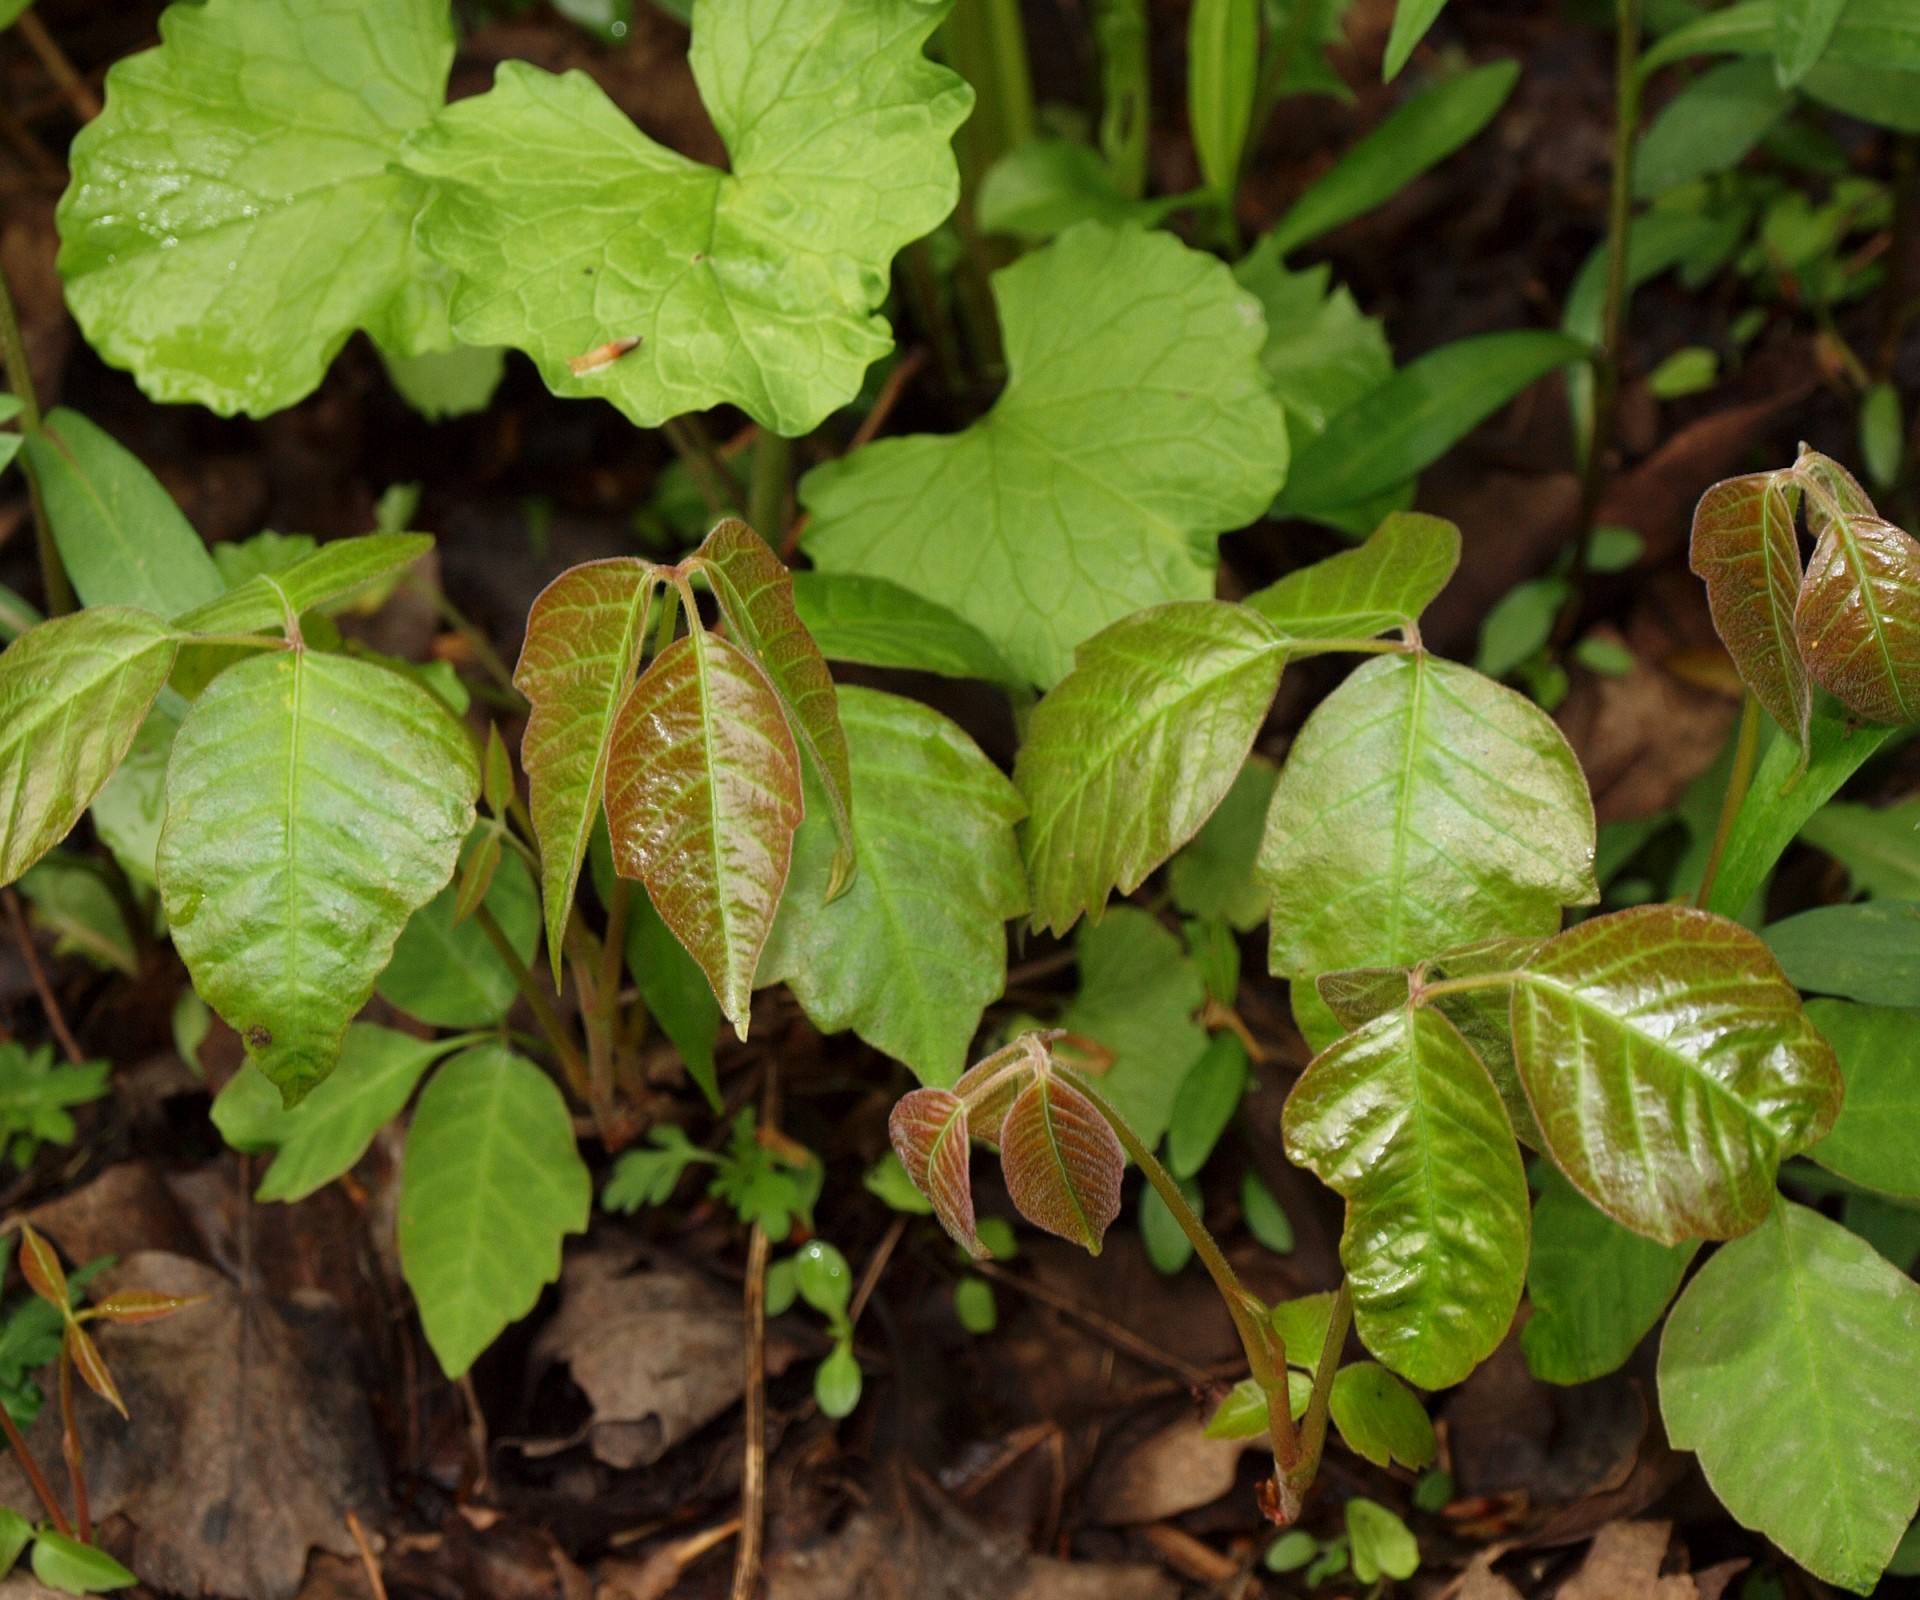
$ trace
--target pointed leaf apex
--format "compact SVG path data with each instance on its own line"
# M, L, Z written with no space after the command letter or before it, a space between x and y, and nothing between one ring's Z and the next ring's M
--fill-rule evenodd
M933 1204L937 1219L961 1247L978 1260L989 1254L979 1240L969 1174L969 1120L966 1102L952 1090L925 1087L905 1095L895 1106L888 1122L892 1144L915 1187Z
M1003 1171L1013 1203L1029 1221L1098 1255L1106 1232L1119 1214L1126 1156L1115 1133L1091 1100L1060 1078L1047 1071L1035 1077L1009 1107L1001 1131Z
M173 1296L153 1291L135 1289L118 1291L79 1314L75 1320L83 1322L97 1320L118 1324L133 1325L155 1321L208 1300L210 1295Z
M97 1345L77 1322L70 1322L65 1333L67 1349L76 1371L91 1390L114 1407L126 1419L129 1415L128 1409Z
M36 1295L54 1306L66 1317L71 1317L71 1294L65 1274L53 1246L29 1224L23 1222L21 1226L22 1244L20 1262L27 1284Z

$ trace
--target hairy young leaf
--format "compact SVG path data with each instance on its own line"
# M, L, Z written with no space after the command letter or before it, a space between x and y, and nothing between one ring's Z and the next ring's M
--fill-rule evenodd
M1357 1454L1383 1468L1395 1461L1418 1472L1433 1462L1438 1452L1433 1424L1419 1398L1385 1367L1373 1362L1355 1362L1338 1369L1329 1396L1329 1413L1343 1440Z
M257 573L223 595L178 617L177 626L184 632L246 633L279 628L285 618L338 598L407 567L433 547L432 537L423 534L391 533L332 541L280 571Z
M1855 888L1875 897L1920 900L1920 799L1882 808L1835 801L1819 808L1800 830L1800 838L1831 855L1846 867Z
M0 883L11 883L68 834L134 743L146 714L165 683L176 653L176 635L157 617L142 610L113 606L87 610L33 626L0 655Z
M889 1118L890 1141L914 1187L932 1204L936 1216L955 1242L975 1258L984 1258L988 1253L979 1240L969 1174L970 1124L967 1105L956 1093L946 1088L929 1087L911 1091L897 1102Z
M463 343L525 349L556 393L604 397L642 427L729 402L780 434L802 436L857 393L865 370L891 343L879 307L894 252L930 231L954 207L959 181L949 139L972 103L965 83L921 54L944 9L915 0L827 0L805 7L769 0L728 7L696 0L690 66L731 159L726 172L687 159L644 136L583 72L555 76L520 61L501 65L491 92L451 107L408 144L403 163L431 187L417 230L424 248L457 273L452 326Z
M485 1044L460 1055L437 1073L419 1100L406 1141L397 1232L402 1268L419 1309L428 1341L449 1377L461 1376L506 1326L529 1313L544 1286L559 1276L563 1236L586 1230L591 1204L591 1179L578 1154L566 1102L550 1078L502 1044Z
M456 880L411 916L394 947L393 956L376 984L381 998L413 1018L439 1028L479 1028L502 1022L518 995L516 979L475 919L459 917L460 886ZM540 935L540 905L531 873L519 854L506 850L500 856L483 901L523 963L531 961ZM477 829L464 853L469 864L484 835Z
M392 165L404 138L440 110L455 46L449 8L435 0L208 0L171 6L161 18L162 45L119 61L108 74L104 112L77 136L70 156L74 176L58 210L67 301L94 347L112 364L128 368L152 398L262 416L291 405L312 391L351 332L363 327L395 355L446 347L445 288L409 241L421 186Z
M980 631L951 611L891 581L848 573L792 572L794 609L826 658L869 665L923 671L947 677L978 680L1001 685L1024 685L1024 681Z
M1696 1452L1711 1488L1738 1521L1761 1532L1815 1575L1863 1595L1873 1590L1920 1503L1920 1288L1842 1227L1812 1211L1776 1200L1764 1225L1717 1252L1680 1296L1663 1336L1658 1375L1662 1415L1674 1446Z
M1665 1246L1622 1227L1583 1198L1556 1169L1544 1163L1540 1197L1534 1205L1527 1291L1534 1310L1520 1336L1529 1371L1543 1381L1566 1385L1588 1382L1621 1368L1667 1307L1699 1247L1697 1241Z
M574 566L550 583L533 602L514 682L532 706L522 741L521 760L529 780L531 814L539 844L548 947L557 986L563 953L563 935L581 868L603 800L614 720L631 687L644 646L651 599L662 573L654 564L630 558L616 558Z
M1443 519L1417 513L1395 512L1386 517L1364 545L1299 569L1247 597L1246 605L1268 619L1303 655L1313 640L1368 638L1396 629L1415 636L1420 616L1445 587L1460 564L1460 530Z
M1818 907L1766 927L1763 937L1789 980L1799 989L1882 1006L1920 1008L1920 902L1882 900L1869 903Z
M606 806L616 867L623 875L641 880L664 921L703 969L741 1039L747 1034L753 977L788 875L794 834L804 814L798 751L776 695L761 672L736 646L697 627L660 654L630 691L613 724L606 773Z
M1855 1183L1889 1196L1920 1201L1920 1060L1920 1035L1911 1010L1850 1004L1825 999L1809 1002L1806 1012L1816 1028L1834 1047L1846 1085L1841 1112L1827 1136L1807 1151L1813 1160Z
M1485 1069L1451 1023L1429 1007L1390 1011L1338 1041L1312 1063L1288 1097L1283 1124L1288 1153L1349 1201L1340 1254L1353 1290L1356 1329L1367 1348L1386 1366L1424 1388L1443 1388L1462 1380L1505 1337L1520 1296L1529 1233L1526 1179L1505 1111Z
M1593 808L1577 763L1556 726L1530 701L1456 664L1418 653L1369 660L1319 706L1297 739L1274 796L1257 871L1272 900L1271 970L1289 978L1368 965L1405 965L1486 937L1548 934L1558 929L1561 907L1595 900Z
M428 691L405 676L363 661L296 650L259 655L223 672L195 703L176 737L157 863L159 883L175 942L202 997L241 1034L254 1061L293 1103L332 1071L347 1024L367 999L410 915L448 883L472 820L479 781L477 760L463 729Z
M991 412L960 435L886 439L807 474L800 494L813 515L803 546L822 569L884 577L952 609L978 628L1031 681L1049 686L1068 672L1076 644L1147 604L1211 596L1215 535L1260 516L1286 477L1287 447L1283 412L1267 392L1256 360L1264 335L1258 308L1220 262L1165 235L1086 223L994 277L1009 370L1008 385Z
M1695 510L1691 538L1690 567L1705 583L1714 623L1744 681L1780 727L1808 751L1812 708L1811 684L1794 633L1794 609L1800 593L1802 572L1795 513L1799 493L1790 473L1761 473L1725 480L1708 489Z
M1250 609L1215 601L1187 601L1155 607L1115 623L1079 647L1075 668L1036 708L1013 775L1029 806L1022 841L1034 895L1034 925L1062 933L1084 912L1098 918L1111 891L1130 892L1198 830L1229 790L1267 713L1285 663L1285 651L1270 625Z
M983 1010L1005 985L1006 921L1027 910L1027 889L1012 828L1025 809L1016 790L955 724L916 702L864 688L842 688L840 711L852 751L853 827L861 869L844 895L829 901L837 852L830 822L812 805L795 841L791 879L758 969L758 984L786 981L816 1026L830 1033L850 1027L870 1044L910 1066L923 1083L950 1084L959 1076Z
M1760 938L1726 919L1679 906L1650 905L1589 920L1544 945L1516 975L1512 1014L1517 1065L1549 1149L1562 1171L1587 1199L1624 1226L1664 1244L1738 1236L1767 1215L1779 1162L1825 1135L1838 1112L1843 1083L1831 1048L1816 1031Z
M1278 768L1259 755L1247 759L1225 796L1193 838L1172 859L1167 880L1176 906L1188 915L1221 920L1240 933L1249 931L1267 917L1266 892L1254 880L1254 868L1267 812L1278 777Z
M1003 1169L1010 1199L1030 1222L1097 1255L1106 1231L1119 1214L1125 1154L1112 1128L1083 1094L1052 1072L1040 1073L1014 1098L999 1132Z
M1920 544L1901 529L1872 515L1852 514L1830 517L1814 514L1819 534L1795 611L1795 633L1811 676L1857 715L1872 721L1903 725L1920 719Z
M1237 281L1261 301L1268 334L1260 356L1273 393L1286 409L1290 434L1297 449L1323 430L1330 419L1385 382L1393 373L1393 359L1381 320L1361 314L1348 288L1330 284L1331 267L1324 263L1300 272L1289 272L1276 252L1258 245L1233 267Z

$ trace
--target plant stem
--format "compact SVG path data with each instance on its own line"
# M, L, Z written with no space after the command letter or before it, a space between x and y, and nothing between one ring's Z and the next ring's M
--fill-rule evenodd
M484 900L474 908L473 918L513 978L517 989L527 1002L539 1028L558 1058L571 1086L582 1101L592 1107L595 1102L590 1074L578 1047L563 1025L549 998L519 955Z
M1317 1472L1324 1448L1328 1420L1331 1389L1352 1318L1353 1307L1350 1281L1343 1277L1334 1299L1325 1339L1315 1371L1311 1396L1301 1424L1301 1457L1290 1477L1296 1497L1302 1501Z
M514 684L512 673L480 628L464 615L438 587L409 574L406 581L409 586L429 600L442 620L471 647L481 666L513 701L516 707L524 709L527 703Z
M745 1325L744 1457L741 1492L741 1521L730 1600L751 1600L758 1583L766 1488L765 1321L765 1291L770 1244L766 1232L757 1220L750 1231L743 1304Z
M73 1530L63 1509L5 1405L0 1403L0 1425L27 1478L57 1531L71 1538Z
M20 404L19 420L22 433L30 437L41 433L43 424L17 313L4 273L0 271L0 356L12 390ZM30 457L23 456L21 464L28 478L30 502L36 532L36 548L48 613L56 617L76 610L76 598L55 542L36 473L32 471Z
M1102 114L1099 132L1101 151L1106 156L1117 192L1125 199L1140 199L1145 188L1150 107L1149 24L1145 0L1095 0L1093 26L1102 61Z
M1513 970L1470 975L1421 984L1416 997L1419 1002L1438 996L1504 986L1512 983L1519 974Z
M99 115L102 108L98 96L81 76L33 11L29 9L17 17L16 28L21 38L26 42L82 121L90 121Z
M765 542L778 550L785 523L785 514L791 467L792 440L769 429L761 428L755 448L748 493L747 521Z
M15 889L10 885L0 892L11 928L50 1028L71 1065L84 1065L86 1057L69 1027L41 963Z
M1762 710L1758 698L1749 691L1744 700L1733 762L1710 855L1695 902L1697 908L1708 908L1721 862L1746 795L1756 766Z
M74 1406L72 1375L73 1362L69 1348L63 1339L58 1379L62 1426L62 1446L74 1495L76 1536L83 1543L91 1542L92 1529L82 1450Z
M690 414L668 419L660 429L692 476L711 513L716 516L737 513L742 504L737 481L698 422Z

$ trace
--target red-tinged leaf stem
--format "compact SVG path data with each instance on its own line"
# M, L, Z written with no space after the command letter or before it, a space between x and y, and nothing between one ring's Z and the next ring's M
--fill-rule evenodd
M20 403L19 421L22 433L33 436L41 431L42 419L14 303L4 273L0 271L0 355L13 393ZM55 543L39 485L28 460L23 457L21 465L27 477L36 538L36 549L49 616L58 617L76 609L77 600Z
M1314 1375L1312 1392L1299 1428L1300 1457L1288 1479L1295 1505L1303 1500L1317 1473L1325 1445L1331 1391L1353 1315L1351 1283L1343 1277L1335 1296L1324 1341Z
M77 1426L72 1385L73 1360L69 1340L63 1339L59 1367L58 1382L62 1427L62 1448L73 1492L75 1509L75 1535L83 1543L91 1542L90 1508L85 1477L83 1451Z
M1697 907L1707 909L1717 875L1737 818L1749 789L1757 761L1761 716L1760 701L1749 690L1745 697L1737 738L1734 757L1710 854L1695 901Z
M0 1404L0 1425L23 1471L57 1532L69 1537L73 1536L73 1528L18 1428L4 1404Z
M489 908L483 900L474 910L474 920L513 978L517 988L527 1003L543 1036L559 1061L570 1086L582 1102L594 1109L595 1103L592 1080L585 1060L552 1005L551 1000L535 979Z

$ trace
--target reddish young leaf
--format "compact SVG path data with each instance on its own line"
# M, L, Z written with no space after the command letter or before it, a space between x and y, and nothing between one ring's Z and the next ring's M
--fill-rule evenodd
M1022 1214L1037 1226L1099 1254L1105 1231L1119 1214L1125 1156L1115 1132L1087 1098L1052 1073L1041 1073L1015 1098L1001 1128L1002 1162L1009 1194Z
M652 594L663 571L648 561L622 558L588 563L564 572L537 597L529 613L525 642L513 680L532 706L522 742L521 759L529 780L532 817L540 848L549 951L558 983L565 926L605 785L611 728L640 660Z
M1025 1032L1017 1040L970 1067L956 1083L954 1092L967 1103L972 1136L997 1148L1007 1111L1036 1071L1044 1071L1049 1067L1051 1041L1062 1036L1057 1029Z
M1806 749L1811 711L1811 687L1795 634L1794 613L1803 580L1794 512L1800 489L1791 471L1748 475L1720 482L1705 492L1695 512L1691 543L1691 568L1705 583L1714 623L1741 676L1776 722Z
M915 1187L933 1204L935 1215L958 1244L978 1259L989 1254L978 1239L969 1168L969 1122L967 1105L956 1092L937 1088L922 1088L905 1095L892 1110L888 1127L892 1144Z
M1801 590L1794 620L1798 643L1812 677L1858 716L1881 723L1904 724L1920 719L1920 544L1904 531L1870 513L1826 517Z
M622 875L642 880L663 920L704 969L727 1016L745 1039L754 976L790 867L793 837L803 812L799 757L779 700L759 669L736 646L698 628L663 651L636 684L615 718L605 785L615 865Z
M155 1321L208 1300L209 1295L175 1296L147 1290L132 1289L118 1291L79 1314L76 1320L84 1322L98 1320L119 1324L140 1324Z
M128 1416L128 1409L100 1352L91 1337L76 1323L68 1324L64 1335L67 1352L81 1378L93 1392L112 1405L124 1418Z
M37 1295L60 1310L63 1316L70 1315L71 1295L64 1271L51 1244L28 1223L21 1225L21 1268L29 1288Z
M823 783L838 841L827 889L829 902L841 893L854 867L850 756L833 682L824 657L794 607L792 573L758 534L744 521L729 518L717 524L688 563L705 571L733 636L764 670L781 702L796 741Z

